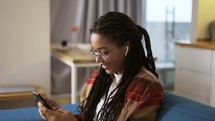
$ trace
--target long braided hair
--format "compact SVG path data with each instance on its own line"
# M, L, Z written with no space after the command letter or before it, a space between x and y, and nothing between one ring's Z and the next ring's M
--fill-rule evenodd
M106 73L105 69L100 68L100 72L93 86L89 96L86 100L82 102L81 111L83 115L85 121L90 121L94 120L97 105L102 97L105 96L105 100L103 105L96 118L97 121L112 121L116 119L120 112L123 107L123 103L125 98L126 92L129 85L136 74L140 71L143 66L158 78L158 75L155 70L156 70L152 54L150 40L149 36L146 30L133 22L128 16L122 13L118 12L109 12L98 19L94 24L90 32L99 34L105 37L109 40L114 43L119 47L124 45L129 42L129 49L127 55L125 59L125 66L124 70L123 75L119 84L112 92L117 91L113 96L108 95L108 91L110 86L112 82L112 76ZM142 36L144 36L146 52L145 51L141 41L142 40Z

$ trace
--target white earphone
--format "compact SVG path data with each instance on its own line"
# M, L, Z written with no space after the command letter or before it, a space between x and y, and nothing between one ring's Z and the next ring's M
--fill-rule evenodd
M125 57L127 55L129 48L129 46L126 46L126 48Z

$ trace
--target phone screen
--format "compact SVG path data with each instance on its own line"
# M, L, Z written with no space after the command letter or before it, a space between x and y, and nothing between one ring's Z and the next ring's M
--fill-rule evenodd
M38 92L34 91L32 91L32 93L38 100L39 101L47 108L51 110L53 110L51 106L48 105L48 104Z

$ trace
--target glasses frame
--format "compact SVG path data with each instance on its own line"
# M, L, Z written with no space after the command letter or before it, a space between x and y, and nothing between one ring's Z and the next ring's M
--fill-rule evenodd
M92 49L89 53L89 54L95 58L100 57L102 57L102 60L103 58L106 62L107 58L107 55L109 54L99 53L101 52L96 52L96 51Z

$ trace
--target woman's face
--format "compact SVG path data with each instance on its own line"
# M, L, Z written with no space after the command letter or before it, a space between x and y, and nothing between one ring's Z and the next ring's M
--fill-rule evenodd
M96 60L97 63L101 63L102 64L102 68L105 69L108 74L119 73L117 74L122 74L124 69L125 59L125 53L126 49L125 46L119 47L114 43L112 43L105 37L101 36L101 35L96 33L92 33L91 36L91 43L93 51L97 53ZM101 54L98 54L99 53Z

